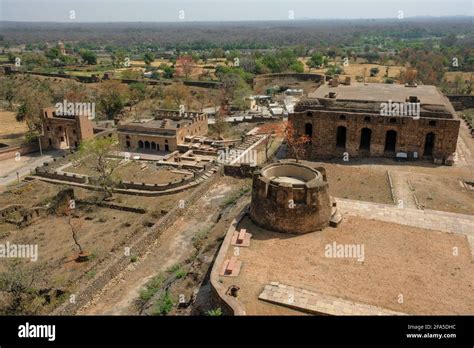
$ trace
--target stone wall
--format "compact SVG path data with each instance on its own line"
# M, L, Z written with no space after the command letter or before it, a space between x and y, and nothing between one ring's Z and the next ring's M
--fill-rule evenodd
M324 168L314 169L301 164L293 163L273 163L253 174L252 199L250 209L250 215L253 221L264 228L285 233L305 233L323 229L328 226L331 215L331 201L328 191L328 185ZM280 181L273 178L283 178L287 178Z
M320 84L324 83L325 79L325 75L320 74L304 73L276 73L274 74L265 74L257 76L253 79L254 90L257 90L270 83L275 80L286 79L294 79L302 81L312 81L316 83Z
M233 164L235 165L226 164L224 167L224 174L228 176L243 178L251 178L254 172L258 170L259 166L242 163L244 164Z
M220 83L217 81L194 81L186 80L182 82L184 83L183 84L188 86L192 86L204 88L216 89L220 87Z
M337 157L341 158L346 151L350 157L364 157L368 156L381 157L394 157L396 152L417 153L419 158L425 156L425 143L430 132L434 135L432 153L429 157L446 159L455 152L460 124L460 120L434 117L421 117L417 119L410 117L392 117L367 113L326 110L320 107L313 107L312 110L301 111L290 115L289 119L296 127L300 134L305 134L309 128L312 132L311 143L308 148L305 158L312 160ZM394 151L385 151L386 136L388 131L396 131L396 137ZM369 129L365 131L371 134L368 148L363 148L361 144L362 132L364 128ZM345 144L337 146L338 127L345 128Z
M54 171L49 171L47 167L37 167L35 171L36 175L43 177L52 179L65 181L77 183L86 183L87 181L87 176L76 174L62 172Z
M455 110L463 110L469 108L474 108L474 95L447 95L448 98L452 104Z
M21 155L23 155L34 152L39 151L38 143L36 141L35 143L27 144L13 146L9 146L0 149L0 161L12 158L15 158L17 151Z
M245 307L244 304L234 297L230 296L226 293L227 289L222 284L219 280L219 276L221 268L225 260L227 251L229 249L233 235L239 222L244 218L247 212L247 208L246 206L232 222L228 229L212 268L210 278L211 286L214 297L221 306L225 314L232 315L246 315Z

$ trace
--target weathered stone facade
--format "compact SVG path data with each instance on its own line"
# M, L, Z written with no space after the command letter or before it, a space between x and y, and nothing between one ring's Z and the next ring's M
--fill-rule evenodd
M300 134L305 134L312 138L305 155L310 160L338 157L342 158L345 152L350 157L394 157L398 152L406 153L408 158L432 158L439 163L451 164L453 154L455 153L460 123L449 100L433 86L423 86L411 87L400 85L378 84L361 84L335 87L324 85L308 98L296 104L294 113L288 118L295 126ZM381 103L393 102L402 103L410 101L420 102L420 111L418 116L381 116Z
M316 169L297 163L288 162L286 163L273 163L256 172L253 177L253 184L252 199L250 207L250 216L255 223L269 230L288 233L305 233L323 229L328 226L332 215L337 213L328 191L328 185L324 168L320 167Z
M74 149L79 147L81 141L94 138L93 124L87 115L60 116L56 114L56 109L53 107L43 109L42 121L43 125L43 134L41 137L41 144L44 149Z
M166 111L155 112L155 119L138 122L132 122L119 126L117 131L121 149L125 151L139 151L143 150L172 152L178 150L178 145L184 143L186 137L199 136L207 134L208 130L207 118L206 114L188 113L181 115L176 111Z

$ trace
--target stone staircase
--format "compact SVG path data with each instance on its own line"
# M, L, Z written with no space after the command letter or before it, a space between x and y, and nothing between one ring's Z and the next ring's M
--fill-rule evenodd
M239 151L234 151L230 157L227 162L230 163L236 159L246 150L259 141L266 136L264 135L250 135L246 137L245 137L244 141L239 145L234 148L233 150L237 150Z

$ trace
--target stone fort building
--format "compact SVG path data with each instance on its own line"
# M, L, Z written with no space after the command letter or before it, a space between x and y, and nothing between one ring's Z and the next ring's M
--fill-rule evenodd
M433 159L435 163L452 165L456 147L460 123L450 102L436 87L427 85L406 85L371 83L352 83L348 81L347 85L324 85L297 104L294 113L290 115L289 120L297 129L298 133L308 135L310 139L305 157L310 160L337 157L343 158L345 152L351 157L366 157L370 156L387 157L394 157L398 154L410 158L426 158ZM419 112L414 115L407 115L402 111L385 113L387 104L393 105L397 103L401 105L417 105Z
M300 234L321 230L329 225L336 227L342 219L337 210L335 201L329 194L325 168L321 167L314 168L301 163L284 162L270 164L253 174L252 200L250 206L250 217L257 224L266 229L278 232Z
M198 113L188 112L180 114L177 110L156 110L153 119L142 120L121 125L117 129L118 137L121 149L125 151L163 151L172 152L178 150L178 145L184 142L186 137L198 136L207 134L208 130L208 120L206 115Z
M45 149L74 149L79 147L81 141L94 138L94 131L92 122L87 115L80 114L70 115L57 115L55 106L42 109L42 116L43 134L40 139L42 147Z

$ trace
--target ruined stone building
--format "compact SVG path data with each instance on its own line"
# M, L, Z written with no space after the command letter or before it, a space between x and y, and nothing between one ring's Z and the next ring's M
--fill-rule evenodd
M284 162L270 164L253 174L252 200L250 206L250 216L253 222L266 229L286 233L301 234L321 230L330 225L336 227L342 219L341 215L337 212L336 201L329 195L327 178L325 169L321 167L314 168L302 163Z
M121 149L125 151L140 151L145 150L152 151L168 151L170 152L178 150L178 145L184 142L186 137L199 136L207 134L208 130L208 120L206 114L191 113L182 113L172 110L159 110L154 113L154 118L145 120L135 121L118 126L117 132Z
M74 149L78 147L81 141L91 139L94 137L94 133L93 124L89 117L90 116L80 114L74 115L57 115L55 107L50 107L48 108L44 108L42 114L43 134L40 139L42 147L45 149Z
M390 157L425 158L432 159L437 163L452 164L457 142L460 123L450 102L436 87L427 85L413 86L408 85L369 83L352 83L348 81L346 85L324 85L297 104L294 113L288 118L297 128L298 133L308 135L311 140L306 151L306 159L320 159L336 157L343 157L345 153L351 157L365 157L369 156Z

